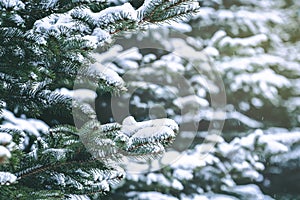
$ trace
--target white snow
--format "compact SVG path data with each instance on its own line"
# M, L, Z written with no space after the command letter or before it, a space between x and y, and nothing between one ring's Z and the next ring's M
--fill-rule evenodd
M189 81L192 84L198 84L200 89L200 91L202 87L205 91L209 91L211 93L217 93L219 89L216 87L212 81L207 79L207 78L202 76L201 74L202 73L198 71L197 73L193 75ZM203 96L205 97L204 94ZM206 92L205 93L206 95Z
M48 131L49 127L48 125L43 122L43 121L31 118L24 119L15 117L13 113L9 111L4 109L2 113L2 116L0 115L4 121L1 126L1 128L7 128L16 129L20 130L25 131L36 136L40 136L41 133L45 133Z
M278 65L279 67L281 66L285 66L284 69L288 68L289 70L290 66L293 70L295 64L292 62L288 62L281 57L268 54L259 54L261 55L257 55L250 57L238 57L228 61L223 61L217 65L219 67L224 70L246 71L253 68L252 66L260 67L262 69L266 69L266 67L274 66Z
M15 175L8 172L0 172L0 183L1 185L14 183L17 179L17 177Z
M171 186L173 186L171 187L177 190L183 190L184 188L184 187L181 182L176 179L173 179L172 184Z
M99 169L91 169L91 172L93 176L94 181L102 181L104 179L103 174L108 173L108 171L104 171Z
M254 165L255 169L260 170L258 171L263 171L265 168L264 164L260 162L255 162Z
M293 145L291 144L295 143L300 140L300 131L293 131L287 132L289 131L285 131L283 132L275 133L263 136L267 138L271 138L271 139L287 145Z
M139 108L147 109L147 107L150 106L146 103L141 102L141 100L139 96L133 96L132 100L129 102Z
M232 11L228 10L218 10L217 14L217 18L223 20L233 19L234 17L234 13Z
M209 102L205 99L197 96L195 95L188 95L190 96L180 97L176 98L173 103L181 109L186 108L184 107L194 105L194 107L200 109L198 108L205 107L209 106Z
M96 21L96 24L104 26L106 26L109 24L116 22L116 19L122 18L122 16L126 16L126 18L136 21L138 20L137 17L137 11L132 7L130 3L125 3L124 5L118 6L110 7L103 10L98 13L94 13L89 9L82 9L81 12L91 17Z
M210 20L212 15L216 12L216 10L210 7L200 7L199 12L198 12L193 16L196 18L202 18L204 21L208 20L212 21Z
M19 25L26 23L25 22L25 21L20 15L16 14L14 15L13 16L14 22L18 24Z
M259 93L263 95L267 98L271 100L273 99L277 99L278 91L277 87L278 88L286 87L290 87L291 85L290 81L285 77L281 75L277 74L272 70L267 68L268 69L261 70L260 72L248 74L249 73L240 74L235 76L235 81L232 85L231 89L234 91L238 90L243 88L243 85L249 85L253 87L257 85L259 89Z
M169 54L164 56L159 60L155 61L152 65L152 67L161 69L162 68L166 68L168 71L173 72L179 73L184 71L185 69L185 68L182 63L182 59L179 54L178 56L174 54Z
M253 11L243 10L239 10L236 15L239 18L246 18L250 19L254 21L260 21L264 22L269 21L267 22L272 22L275 24L279 24L284 23L283 19L281 15L283 13L281 13L274 11L268 11L267 14L263 13L262 13L259 11L255 12Z
M98 74L101 78L102 79L106 81L108 85L113 85L116 87L117 87L122 90L125 90L125 84L122 78L114 71L108 67L103 65L100 63L96 62L90 66L90 73L94 73Z
M135 117L129 116L125 118L122 122L123 125L133 125L137 124L136 120L133 118Z
M260 136L258 142L260 144L264 144L266 145L265 150L265 152L270 154L273 155L281 153L288 152L289 150L289 148L285 145L281 143L274 140L270 140L270 136Z
M172 52L179 57L180 57L190 60L188 61L201 60L205 60L207 59L207 55L204 54L204 52L198 51L196 51L193 47L186 45L186 41L182 39L178 38L171 38L170 41Z
M227 36L222 39L221 40L219 43L219 47L222 48L229 46L230 47L256 47L260 45L261 45L261 43L265 42L269 39L268 38L265 34L260 34L246 38L231 38Z
M219 194L216 194L208 196L210 197L210 200L239 200L239 199L232 196L225 195Z
M131 60L120 60L119 63L122 67L122 68L130 70L128 69L135 69L139 68L139 64L135 61Z
M247 111L251 108L250 107L249 103L245 102L246 101L241 101L239 104L239 108L243 111Z
M231 10L223 10L225 9L214 10L213 8L205 7L200 8L198 14L194 17L202 19L199 25L200 29L202 26L207 27L212 25L216 26L217 25L222 26L225 24L230 27L230 29L234 34L238 35L241 31L250 30L250 32L254 34L263 33L268 33L269 31L268 27L268 23L280 24L284 23L284 17L281 12L275 11L270 10L262 12L259 10L250 10L242 9L237 11Z
M240 163L237 162L233 163L232 168L233 166L234 170L236 170L242 173L242 176L246 178L246 177L252 180L261 181L262 179L262 175L257 172L247 161L244 161Z
M0 146L0 159L6 158L10 158L11 156L11 154L9 150L5 147L1 145Z
M300 156L300 147L298 146L292 150L284 153L284 154L273 155L270 160L271 163L275 164L279 164L283 166L290 167L292 167L287 165L289 165L293 162L290 161L298 161Z
M0 144L5 145L5 144L9 144L12 140L12 136L9 134L4 132L0 132Z
M158 193L160 192L156 192L152 191L154 192L131 192L127 193L127 196L130 197L137 197L134 199L143 200L151 200L155 199L164 200L179 200L179 199L166 194Z
M294 111L300 107L300 97L292 97L288 99L286 103L285 101L285 105L288 109L288 110L292 112L293 111Z
M122 126L121 130L123 133L129 136L133 135L140 131L138 134L140 136L138 137L149 136L155 133L151 132L152 131L158 131L157 135L161 134L174 135L174 132L178 132L179 128L177 124L174 120L165 118L161 119L157 119L140 122L134 123L134 122L131 116L129 116L122 121L126 123ZM151 131L148 133L145 131ZM138 135L134 136L137 137L137 136ZM142 130L145 129L144 131Z
M166 24L164 24L164 27L168 27L169 28L177 31L182 33L189 32L193 29L192 28L189 24L180 22L172 21L170 22L169 22Z
M67 195L66 199L69 200L92 200L86 195L78 195L70 194L72 195Z
M241 199L257 199L261 200L265 199L265 198L258 186L254 184L250 184L246 185L240 185L236 186L233 188L228 189L229 192L231 192L235 193L239 195Z
M209 200L209 198L204 195L192 194L193 195L189 194L191 195L185 195L183 192L180 196L180 199L183 200ZM199 192L202 193L204 192Z
M132 47L124 51L119 55L117 59L120 58L128 60L132 60L137 61L142 59L143 57L144 56L140 53L138 48L136 47Z
M223 30L219 30L216 32L215 33L210 40L210 46L214 46L219 43L219 41L227 35L225 31Z
M74 93L75 92L66 88L58 88L53 92L56 92L62 95L70 97L73 97Z
M66 177L64 173L56 173L52 174L52 177L51 177L56 183L57 184L62 187L65 187L66 185Z
M107 8L97 13L92 12L89 8L75 8L65 13L61 14L52 14L45 18L36 21L34 25L34 30L38 33L42 33L45 31L53 31L60 34L60 28L62 27L67 28L71 30L78 30L83 33L89 32L93 31L82 38L88 40L91 47L95 48L101 43L105 41L109 43L111 38L110 33L114 32L113 28L109 24L117 23L117 20L125 18L135 21L137 21L137 13L129 3L126 3L120 6L116 6ZM73 14L76 15L86 16L91 18L96 26L95 30L90 30L90 27L86 26L82 24L78 25L78 23L72 17ZM50 7L57 3L56 0L47 2L44 6L46 7ZM41 36L38 40L40 44L45 44L46 40ZM102 25L105 29L101 29Z
M193 177L193 171L191 170L179 169L175 169L173 173L173 177L181 181L184 180L189 180L193 179L194 175Z
M111 59L117 57L123 49L124 48L120 45L115 45L113 46L106 51L100 54L98 53L93 53L91 54L94 59L96 59L97 62L101 63L110 62Z
M46 1L41 1L41 3L43 6L43 8L50 9L50 8L55 6L57 4L58 0L50 0Z
M257 108L261 108L264 104L262 100L258 98L254 97L251 99L252 106L253 105Z
M169 138L174 138L175 136L174 132L171 128L164 126L160 126L162 127L145 127L141 129L140 129L133 135L131 137L132 140L142 138L147 138L151 140L158 140L158 138L161 140Z
M242 137L239 142L240 145L252 151L254 151L255 147L256 140L258 135L256 134L251 134L245 137Z
M158 183L163 186L166 187L170 187L171 185L170 181L163 175L161 174L149 173L146 178L146 184L149 185L153 184Z
M111 36L108 32L103 30L99 28L95 28L92 33L91 35L87 35L83 37L85 39L89 41L90 42L90 46L94 47L95 48L101 43L105 41L105 42L110 43Z
M66 88L58 88L53 92L56 92L63 95L68 97L73 98L78 101L82 103L86 103L93 104L95 103L95 100L97 96L96 92L92 90L88 89L78 89L70 90Z
M263 126L263 124L262 123L250 118L243 114L239 112L235 111L231 112L228 112L227 115L226 119L235 119L248 126L249 127L254 128L258 128Z
M153 5L153 1L151 0L145 0L142 6L137 10L138 12L138 16L141 21L143 19L145 15L150 14L158 7L154 6ZM195 1L191 2L188 2L188 4L182 4L180 5L181 9L184 9L185 11L190 10L195 10L199 7L199 3ZM179 1L173 1L173 0L168 2L170 7L173 8L171 7ZM159 1L158 0L157 5L159 5L164 2ZM177 14L180 14L181 12L182 11L177 11ZM156 5L155 3L154 5Z
M94 104L95 100L97 96L96 92L92 90L88 89L75 89L77 90L73 90L74 94L74 96L73 94L74 99L78 100L79 102L86 103Z
M43 154L52 154L50 155L55 156L56 161L57 160L61 160L66 158L68 152L72 151L68 149L61 149L49 148L47 149L44 151L43 150Z
M206 55L212 57L218 57L220 54L218 49L214 47L209 46L205 48L205 50L204 48L202 52Z
M240 26L244 26L249 28L252 33L268 33L269 29L266 28L266 24L270 22L277 24L279 24L283 23L283 20L281 16L280 17L281 13L274 11L275 12L269 11L268 10L267 14L259 11L240 10L234 13L233 11L225 10L218 10L216 13L219 23L236 20L238 22ZM238 34L238 30L232 30L237 34ZM231 27L234 28L239 28L237 27Z
M219 143L217 148L226 156L227 156L231 153L233 146L231 144L225 143Z
M170 150L166 152L163 156L160 161L162 165L167 166L175 161L181 157L181 154L179 152L172 150Z
M34 23L34 29L39 33L43 33L44 31L48 31L52 30L56 32L60 32L59 29L59 27L66 27L72 29L74 26L75 28L75 22L72 21L72 18L69 13L65 13L67 14L53 14L45 18L38 20Z
M225 141L224 140L222 136L215 134L208 134L205 138L206 141L217 143L221 143Z
M197 167L202 167L206 165L206 161L205 159L201 159L200 155L190 155L183 153L181 157L180 157L173 163L171 165L172 168L176 169L191 170Z
M25 8L25 4L20 0L1 0L1 4L0 5L2 5L1 7L3 6L5 8L14 8L14 10L17 10Z
M156 55L152 54L148 54L143 57L143 61L146 63L148 63L156 59L157 59Z

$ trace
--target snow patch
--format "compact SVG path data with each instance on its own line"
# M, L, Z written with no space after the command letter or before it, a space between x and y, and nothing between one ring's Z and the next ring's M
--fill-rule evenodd
M12 140L12 136L9 134L4 132L0 132L0 144L5 145L5 144L9 144Z
M151 200L155 199L164 200L179 200L179 199L166 194L164 194L157 192L128 192L130 193L125 194L129 197L141 200Z
M2 118L4 121L2 125L1 124L1 128L16 129L23 131L25 131L38 137L41 133L45 133L48 131L49 127L49 126L42 121L40 120L30 118L24 119L15 117L13 113L9 111L4 109L2 113Z
M193 95L189 95L191 96L182 97L178 97L178 98L174 100L174 104L180 108L181 109L182 109L187 106L195 105L196 108L202 107L206 107L209 106L209 102L206 99L198 97L199 96Z
M193 179L194 175L193 177L193 172L192 170L176 169L175 169L173 173L173 177L178 179L181 180L189 180Z
M8 172L0 172L0 183L1 185L8 184L6 185L13 183L17 180L17 177L15 175Z
M0 146L0 163L1 163L3 158L10 158L11 156L11 154L9 150L5 147L1 145Z

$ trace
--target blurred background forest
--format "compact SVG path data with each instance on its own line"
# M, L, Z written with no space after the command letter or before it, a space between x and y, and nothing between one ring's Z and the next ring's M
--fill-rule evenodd
M300 52L300 2L295 0L269 0L265 1L247 0L215 0L211 1L200 1L201 9L191 19L181 23L169 23L168 28L162 27L132 34L125 39L121 39L104 54L99 54L99 60L119 73L132 89L132 95L124 97L123 102L130 102L130 112L138 121L153 118L168 117L173 119L181 125L180 139L175 142L174 149L168 152L160 162L161 166L167 159L179 157L175 162L157 171L151 171L151 168L141 167L141 173L131 172L122 186L116 189L110 198L153 199L300 199L299 189L300 173ZM175 86L183 76L187 85L179 89ZM215 112L222 112L221 117ZM182 151L189 144L189 149ZM118 105L124 108L128 105ZM152 163L153 167L158 163Z
M161 118L171 118L179 124L180 132L173 144L161 159L149 161L148 164L136 163L127 166L127 174L125 180L115 186L112 191L102 199L174 200L239 199L300 199L300 112L300 2L296 0L198 0L201 9L187 20L149 27L117 38L110 47L98 48L94 54L95 59L106 67L118 73L127 84L129 93L115 97L105 93L99 93L95 101L91 103L89 97L82 100L95 105L99 121L105 123L115 120L120 123L129 113L138 121ZM4 128L16 127L36 135L40 132L45 132L49 125L60 123L68 123L71 119L56 121L49 114L39 116L43 122L15 115L5 109L0 121ZM68 94L72 88L56 88L61 94ZM124 4L127 0L114 0L114 4ZM95 91L89 91L92 97L96 96ZM137 8L140 1L132 1ZM30 124L30 128L22 125L26 122Z

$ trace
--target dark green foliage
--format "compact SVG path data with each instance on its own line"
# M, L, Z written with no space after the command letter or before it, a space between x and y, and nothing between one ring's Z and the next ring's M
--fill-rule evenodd
M0 128L0 137L7 138L7 143L1 143L2 153L0 163L0 199L91 199L98 199L110 190L110 185L118 183L125 175L125 171L116 164L121 157L139 158L144 160L161 154L174 138L178 130L173 121L166 121L165 124L153 125L151 121L141 124L137 122L133 124L115 123L101 125L96 119L96 113L93 106L61 93L57 89L63 88L72 89L76 85L97 91L99 95L105 93L115 95L126 91L125 83L113 80L103 72L90 71L90 66L96 62L92 57L91 52L98 46L107 46L115 36L119 35L125 31L135 31L147 23L159 22L189 15L197 9L197 3L193 1L179 1L171 5L168 1L156 1L155 5L158 9L147 11L152 8L149 3L137 12L129 3L120 6L114 5L118 1L89 0L63 1L47 0L17 1L0 1L0 110L5 109L12 111L18 118L13 118L10 123L17 127L19 121L25 120L23 114L43 120L51 126L50 130L45 133L31 133L29 129ZM124 132L123 126L131 127L130 131ZM167 12L160 8L168 8ZM138 13L144 15L139 18ZM7 123L5 119L0 123ZM70 125L61 125L65 123Z

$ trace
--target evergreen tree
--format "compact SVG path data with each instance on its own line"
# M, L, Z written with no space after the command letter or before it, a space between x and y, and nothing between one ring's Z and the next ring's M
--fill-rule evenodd
M217 1L199 1L201 6L197 15L187 22L169 26L186 35L179 34L167 29L150 30L144 35L132 35L133 41L140 41L136 49L130 49L126 42L120 42L125 50L116 45L111 51L123 56L119 59L111 61L120 74L125 73L130 87L139 89L130 98L132 115L138 119L151 118L145 114L157 104L163 107L164 115L177 121L180 126L180 135L190 140L195 138L190 150L184 151L177 145L158 162L151 163L153 168L141 170L139 174L129 173L123 186L111 194L111 199L119 198L132 199L270 199L299 199L298 175L294 172L299 171L299 82L300 78L299 49L299 2L282 0L274 1L251 1L245 0ZM227 105L213 106L211 95L219 94L223 89L215 75L221 75L227 98ZM214 113L218 111L223 110L225 125L221 135L217 130L207 130L210 123L216 121ZM173 84L178 82L178 77L184 77L194 92L185 92L174 89ZM185 124L196 124L198 131ZM146 41L151 48L144 49ZM131 53L140 55L130 58ZM165 78L165 82L159 82L161 77ZM170 158L174 161L171 165Z
M0 72L0 97L2 114L0 132L1 163L0 167L1 199L97 199L102 194L108 192L111 184L118 182L126 176L124 170L117 164L124 159L147 159L160 155L175 137L179 127L174 121L169 119L151 120L143 122L136 122L130 115L121 122L102 124L97 120L96 112L92 106L79 98L73 98L62 93L60 88L72 89L74 85L85 81L89 88L96 88L99 94L108 93L114 95L126 92L126 84L116 73L109 69L101 70L93 57L91 53L97 46L106 46L115 38L126 32L145 28L145 25L181 18L193 13L198 7L198 2L181 0L169 1L162 0L146 1L136 9L123 1L108 1L98 0L94 1L42 0L23 1L19 0L10 1L2 0L0 4L1 11L0 30L0 53L1 57ZM38 118L48 123L47 125L41 121L31 119ZM37 128L26 128L25 123L32 126Z

